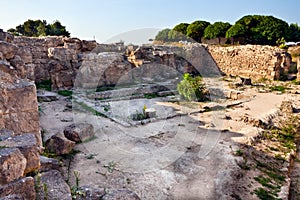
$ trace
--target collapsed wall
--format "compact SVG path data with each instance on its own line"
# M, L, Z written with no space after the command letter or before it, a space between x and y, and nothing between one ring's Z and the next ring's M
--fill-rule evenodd
M283 50L277 47L256 45L247 45L224 47L212 45L209 45L207 49L215 60L219 67L225 74L237 76L248 77L254 80L264 79L275 80L279 80L281 76L285 74L289 71L291 63L291 58L290 54Z

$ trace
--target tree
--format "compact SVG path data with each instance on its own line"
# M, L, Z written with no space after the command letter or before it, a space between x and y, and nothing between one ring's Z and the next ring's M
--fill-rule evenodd
M226 38L229 38L234 37L232 38L244 37L246 35L247 31L245 26L240 24L236 24L232 26L227 30L225 37L226 35Z
M169 41L169 32L172 30L167 28L165 29L164 29L158 32L158 33L155 38L155 40L160 41L166 42Z
M58 36L65 36L69 37L70 35L71 34L67 31L65 26L61 25L61 24L57 19L53 24L49 25L49 35Z
M8 30L8 32L14 35L21 36L25 36L34 37L50 35L55 35L59 36L60 35L69 37L70 33L66 30L66 27L62 25L59 21L56 20L53 24L49 24L44 20L33 20L29 19L22 24L17 26L15 29L12 28Z
M204 31L204 38L209 39L217 38L221 37L225 37L226 35L227 30L231 27L231 24L227 22L216 22L213 24L208 25Z
M289 41L293 41L295 42L300 41L300 28L297 23L293 23L289 25L289 29L288 31L289 33L287 38Z
M204 31L207 26L211 24L210 23L205 21L194 21L194 22L190 24L187 28L187 36L192 38L193 39L198 42L201 42L201 38L203 37Z
M187 39L186 35L180 32L176 31L172 29L172 30L169 31L168 36L169 41L178 42L178 41L187 40Z
M188 34L187 33L187 27L191 24L185 23L181 23L177 25L172 29L175 31L182 33L184 35Z
M287 23L280 19L276 18L272 16L252 15L247 15L238 20L227 32L226 35L227 38L234 37L244 37L246 42L252 44L259 44L266 45L264 44L272 45L276 45L277 40L288 35L288 31L289 27Z

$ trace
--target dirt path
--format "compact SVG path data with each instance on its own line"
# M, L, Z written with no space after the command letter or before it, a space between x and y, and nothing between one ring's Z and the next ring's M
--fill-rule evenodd
M41 116L41 125L45 131L45 138L56 132L61 132L65 126L73 122L85 122L93 124L96 132L96 139L83 143L75 147L82 152L75 155L70 171L78 171L80 175L80 184L97 186L103 188L114 189L127 188L133 190L143 199L151 200L164 199L184 199L188 200L199 199L233 199L232 191L236 186L233 174L240 170L235 160L241 159L232 154L238 147L237 142L245 142L258 133L260 129L242 121L242 117L246 114L249 118L262 119L273 113L283 100L292 99L299 102L299 96L287 94L278 95L274 93L258 93L254 90L245 91L250 100L233 107L223 110L192 114L174 115L180 111L174 104L174 108L162 104L163 99L157 98L151 100L139 99L132 101L122 101L111 103L112 109L116 113L121 112L129 105L131 110L145 104L150 107L155 105L163 117L150 123L135 126L125 127L109 119L89 114L66 109L66 99L61 97L58 101L45 102L40 105L42 111ZM190 112L190 109L182 108L181 111ZM174 117L168 118L171 113Z

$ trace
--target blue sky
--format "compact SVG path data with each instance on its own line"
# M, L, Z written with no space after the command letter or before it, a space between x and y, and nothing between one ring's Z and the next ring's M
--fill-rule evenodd
M28 19L45 19L48 23L58 19L70 31L72 37L78 37L81 39L91 39L95 38L98 42L117 41L121 39L126 40L133 40L143 36L146 38L152 37L159 29L168 27L171 28L175 25L181 22L186 22L190 23L196 20L205 20L212 23L216 21L226 21L232 24L244 15L253 14L272 15L291 23L296 23L300 24L300 17L299 12L300 4L300 0L184 0L99 0L53 0L49 1L41 0L10 0L1 2L0 23L0 28L5 30L15 27Z

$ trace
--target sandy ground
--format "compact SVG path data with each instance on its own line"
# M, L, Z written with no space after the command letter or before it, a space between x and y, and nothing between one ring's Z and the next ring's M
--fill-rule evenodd
M188 200L199 199L234 199L230 196L232 190L235 186L232 174L239 169L236 163L237 158L231 153L238 148L238 143L245 142L259 133L259 129L240 120L245 115L257 119L262 119L275 112L282 101L289 99L300 105L300 95L268 93L258 93L255 88L249 88L243 92L247 98L240 100L240 104L223 110L206 112L196 112L206 105L201 103L198 107L188 108L183 104L169 103L167 98L141 99L117 101L109 103L111 115L122 121L128 121L128 117L136 110L140 110L143 105L155 108L160 117L147 124L139 125L125 126L110 119L97 116L88 113L78 112L73 109L66 109L67 99L60 96L58 101L41 103L41 127L45 130L45 139L57 132L62 132L65 126L71 123L86 122L94 125L96 136L93 140L75 146L81 153L76 154L71 167L71 171L78 171L80 175L80 185L90 185L110 189L128 188L137 193L141 199L153 200L174 199L184 199ZM225 103L235 103L231 99ZM74 181L72 174L70 178Z

